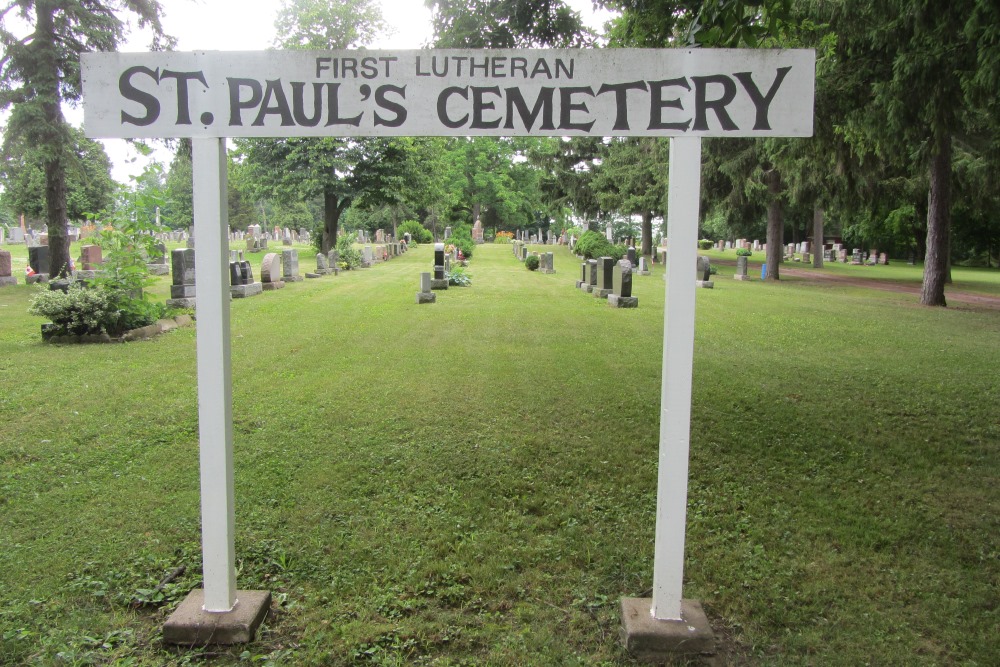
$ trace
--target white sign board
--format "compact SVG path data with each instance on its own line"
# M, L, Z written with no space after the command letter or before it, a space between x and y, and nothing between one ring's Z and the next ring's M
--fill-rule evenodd
M592 49L588 50L447 50L93 53L82 55L85 130L88 136L132 138L177 137L404 136L812 136L815 54L808 50Z

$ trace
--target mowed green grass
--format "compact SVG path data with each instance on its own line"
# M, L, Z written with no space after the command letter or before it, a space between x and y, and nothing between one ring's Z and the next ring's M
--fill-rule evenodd
M283 665L633 665L617 641L619 598L648 594L652 578L664 285L661 272L635 279L638 310L615 310L574 288L579 262L559 247L554 276L527 272L504 246L485 245L470 264L474 286L439 293L436 305L415 305L419 271L431 270L431 245L367 270L309 280L232 305L238 583L274 592L275 612L252 645L230 649L178 649L162 646L159 627L185 592L201 583L195 331L189 328L129 345L55 347L39 343L40 318L25 315L33 287L0 289L0 664L232 664L251 660ZM1000 312L970 307L921 308L913 296L789 280L777 285L731 281L732 267L721 267L715 289L698 291L685 596L702 600L720 638L724 665L997 665L1000 438ZM187 571L157 595L149 590L181 564ZM311 254L300 247L302 272L312 268Z

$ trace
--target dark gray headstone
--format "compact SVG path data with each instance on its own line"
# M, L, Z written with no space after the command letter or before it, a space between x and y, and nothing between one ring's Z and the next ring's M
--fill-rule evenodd
M613 287L613 273L615 264L615 260L610 257L600 257L597 261L597 280L596 285L599 290L611 290Z
M183 248L181 249L174 249L171 254L172 274L172 284L177 286L184 285L195 285L195 254L193 249Z
M36 274L50 274L50 255L48 246L36 246L28 248L29 261L29 265Z
M636 249L633 245L627 248L627 258L632 267L637 266L638 263Z
M706 256L698 256L697 263L697 280L704 281L711 281L710 259Z
M231 286L237 286L246 284L243 274L241 263L237 261L229 262Z
M586 281L588 284L596 286L598 282L598 260L594 259L589 259L587 263L589 271L588 276Z
M622 260L615 264L613 272L612 292L619 297L632 297L632 264L626 260Z

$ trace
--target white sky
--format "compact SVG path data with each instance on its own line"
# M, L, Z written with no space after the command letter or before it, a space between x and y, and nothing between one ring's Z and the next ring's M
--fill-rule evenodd
M273 46L275 19L281 0L162 0L164 31L177 38L177 51L201 50L263 50ZM370 48L402 49L419 48L426 45L432 37L431 15L423 0L381 0L384 18L390 27L390 34L371 43ZM103 140L113 164L113 177L120 182L128 182L129 176L139 174L148 161L123 140ZM568 4L581 13L587 25L598 30L612 14L602 10L595 12L591 0L566 0ZM121 51L147 51L149 36L135 33L123 47ZM159 147L152 157L167 165L173 155L167 150ZM75 124L82 124L82 110L67 110L67 117Z

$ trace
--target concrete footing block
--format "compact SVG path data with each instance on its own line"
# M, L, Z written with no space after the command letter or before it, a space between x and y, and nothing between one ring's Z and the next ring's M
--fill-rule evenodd
M620 635L623 644L627 651L642 662L663 663L680 656L710 654L715 653L715 638L701 604L696 600L681 600L681 620L658 620L651 616L651 598L623 598L621 602L622 625Z
M431 279L431 290L447 290L449 282L447 278L439 279Z
M416 293L416 304L435 303L436 301L436 295L433 291L431 292L420 292Z
M734 280L745 281L752 280L752 278L748 275L738 275L738 274L733 276Z
M714 288L714 281L709 280L709 281L696 280L696 287L701 288L705 288L709 289Z
M638 308L638 297L625 297L613 294L610 294L607 298L608 306L615 308Z
M601 299L605 299L614 292L610 289L604 289L594 288L591 293L596 298Z
M263 291L272 291L284 288L286 283L282 281L276 281L274 282L267 282L261 283Z
M193 646L201 646L215 644L239 644L252 642L256 632L269 611L271 599L270 591L259 591L241 590L236 592L237 604L230 612L209 612L204 610L204 589L194 589L170 616L163 626L163 641L166 643Z

